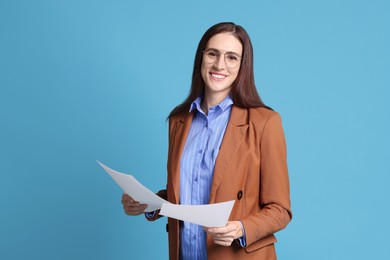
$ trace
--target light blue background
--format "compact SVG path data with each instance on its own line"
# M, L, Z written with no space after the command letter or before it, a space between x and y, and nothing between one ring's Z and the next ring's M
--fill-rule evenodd
M220 21L234 21L248 30L254 45L256 83L264 101L282 114L288 147L292 202L294 218L288 227L277 234L279 259L383 259L390 257L389 241L390 121L388 102L390 91L390 3L384 0L278 1L103 1L74 0L53 1L1 0L0 8L0 259L146 259L167 259L166 218L149 224L142 216L130 218L124 215L120 201L122 192L96 163L97 159L118 170L132 174L154 191L164 188L166 176L167 136L166 117L172 108L184 99L189 89L194 55L199 39L208 27Z

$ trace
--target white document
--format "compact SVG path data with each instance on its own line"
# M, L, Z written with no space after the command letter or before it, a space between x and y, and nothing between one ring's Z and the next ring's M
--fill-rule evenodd
M127 194L137 201L138 201L142 204L146 204L149 206L145 210L145 212L149 212L157 210L161 208L163 203L171 204L169 202L161 198L151 191L144 186L139 182L131 175L121 173L110 168L98 161L97 161L100 165L114 180L123 190Z
M234 204L234 200L220 203L203 205L179 205L173 204L161 198L137 181L133 176L116 171L97 161L99 164L113 179L123 190L127 194L137 201L143 204L147 204L148 206L145 210L145 212L149 212L161 209L159 214L165 216L207 227L220 227L226 225Z
M220 203L203 205L179 205L168 203L163 203L160 213L162 215L196 224L207 227L221 227L226 225L231 212L232 208L234 204L234 200L229 201Z

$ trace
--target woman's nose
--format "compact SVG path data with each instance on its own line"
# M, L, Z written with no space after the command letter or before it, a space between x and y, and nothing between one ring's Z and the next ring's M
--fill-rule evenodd
M225 62L225 60L224 55L219 55L216 60L215 65L216 68L220 69L224 69L226 65Z

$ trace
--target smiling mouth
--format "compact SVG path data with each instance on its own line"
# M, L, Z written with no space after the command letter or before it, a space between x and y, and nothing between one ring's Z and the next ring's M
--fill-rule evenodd
M209 74L213 77L212 78L220 80L225 78L228 76L221 74L215 73L211 73Z

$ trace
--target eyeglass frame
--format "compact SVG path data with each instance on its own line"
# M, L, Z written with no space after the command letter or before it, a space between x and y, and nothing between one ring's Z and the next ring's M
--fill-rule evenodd
M221 52L220 50L213 48L209 48L207 49L202 51L203 55L208 56L206 53L206 52L213 51L217 52L217 56L215 60L213 61L207 62L208 64L212 64L218 61L222 54L223 54L224 57L224 61L227 67L232 68L236 68L240 65L242 60L243 60L242 56L239 55L235 52L231 51L227 51ZM232 54L238 58L239 59L237 65L232 67L233 66L229 66L227 61L226 60L226 54ZM208 58L210 58L209 56Z

